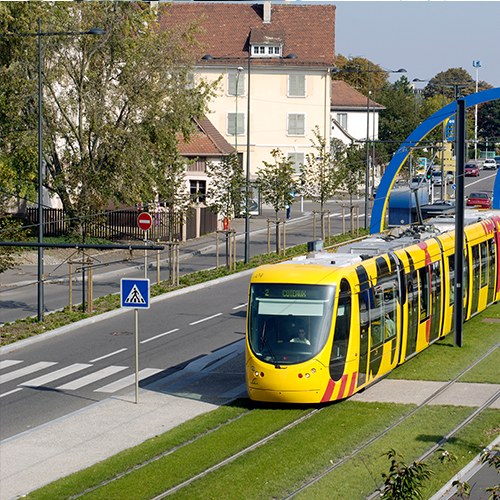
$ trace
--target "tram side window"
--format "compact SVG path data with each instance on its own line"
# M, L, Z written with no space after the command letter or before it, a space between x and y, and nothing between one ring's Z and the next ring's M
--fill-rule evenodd
M370 303L371 308L370 312L371 330L371 347L372 349L383 343L395 337L397 332L396 328L397 290L395 276L388 276L378 280L376 287L370 289L372 300Z
M424 321L428 319L430 314L430 295L429 276L428 267L423 268L419 269L419 279L420 301L420 322Z
M449 274L448 272L449 280L449 285L450 289L449 298L449 304L450 306L454 304L455 282L455 260L454 255L450 255L448 258Z
M481 268L481 287L485 287L488 283L488 264L487 257L488 251L487 246L487 242L482 242L480 245Z
M479 249L479 245L476 245L472 247L472 256L473 278L473 286L476 287L479 282L480 274L480 264Z

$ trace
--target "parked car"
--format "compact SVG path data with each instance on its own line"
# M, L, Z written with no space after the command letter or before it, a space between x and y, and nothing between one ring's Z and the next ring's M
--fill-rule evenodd
M497 165L497 169L498 168L500 167L500 156L495 156L494 159Z
M466 164L465 167L465 176L479 176L479 171L480 173L479 167L475 164Z
M466 206L487 209L492 209L492 199L488 193L484 192L474 192L469 195L467 199Z
M493 158L491 159L485 159L485 161L483 163L483 168L486 169L497 169L498 167L497 163Z

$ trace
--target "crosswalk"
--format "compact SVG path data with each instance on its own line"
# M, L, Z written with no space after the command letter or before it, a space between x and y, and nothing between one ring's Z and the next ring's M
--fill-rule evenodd
M26 388L37 388L46 387L61 391L75 391L95 384L104 382L118 373L133 369L127 366L118 366L112 365L92 371L95 367L94 363L75 363L62 367L58 362L46 361L40 361L24 366L24 361L17 359L7 359L0 361L0 399ZM135 384L135 370L133 372L117 380L110 380L104 385L93 389L93 392L112 394ZM146 368L138 372L139 381L146 379L162 371L162 369L152 368ZM2 388L9 382L16 382L16 388L2 393ZM53 386L64 379L73 376L79 376L72 380Z

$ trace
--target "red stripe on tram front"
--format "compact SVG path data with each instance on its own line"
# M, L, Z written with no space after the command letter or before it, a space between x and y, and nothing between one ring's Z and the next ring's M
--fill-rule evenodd
M321 402L326 402L331 400L331 397L333 393L333 391L335 387L335 382L333 382L330 378L325 392L321 400Z

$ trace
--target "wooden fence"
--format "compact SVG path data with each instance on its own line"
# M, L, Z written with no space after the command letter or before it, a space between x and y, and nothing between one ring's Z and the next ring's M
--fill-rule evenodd
M63 209L44 208L43 213L43 226L44 236L63 236L69 232L71 225L76 226L81 223L82 231L89 237L96 237L111 240L142 240L145 234L143 230L138 227L137 222L138 217L141 212L137 210L119 210L102 213L97 213L89 215L76 221L71 221ZM159 239L163 241L181 240L183 226L178 223L170 224L167 211L158 211L151 214L153 221L151 228L148 232L148 239L153 240ZM196 220L196 211L191 211L188 215L186 235L188 239L196 236L196 231L192 230L200 223L200 235L212 232L216 229L217 217L205 207L200 209L200 221ZM38 225L38 207L30 207L20 216L24 217L28 222L34 225Z

